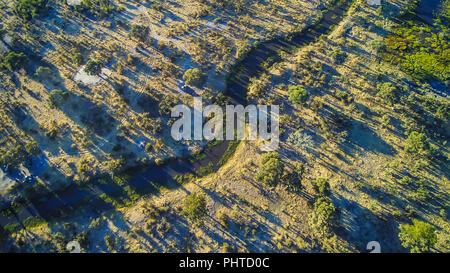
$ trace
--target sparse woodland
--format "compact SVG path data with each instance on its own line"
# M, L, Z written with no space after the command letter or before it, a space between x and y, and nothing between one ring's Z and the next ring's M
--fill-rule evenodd
M185 1L83 0L76 6L55 0L0 1L0 163L2 170L0 192L5 198L0 210L0 252L66 252L66 242L77 240L85 252L364 252L369 241L379 240L383 252L450 252L449 197L449 136L450 132L449 67L449 37L450 1L444 0L442 9L431 26L417 19L414 15L416 0L384 1L381 7L369 6L365 0L356 0L341 22L329 34L292 52L280 52L276 63L267 62L261 74L251 79L247 94L250 104L280 104L280 150L265 154L258 149L260 141L231 142L220 163L220 170L209 164L192 173L177 176L169 183L148 182L153 190L141 193L129 184L138 166L161 165L172 158L190 155L192 162L203 160L201 149L220 144L203 141L174 142L170 136L172 106L182 103L192 106L194 94L202 97L205 104L226 105L226 83L234 66L259 42L284 37L300 31L320 18L321 10L333 1L285 1L211 0ZM97 194L99 206L107 209L95 212L82 206L75 212L45 217L28 215L22 208L63 194L74 186ZM17 181L7 178L6 174L25 173L29 180ZM80 195L80 203L90 202L90 195Z

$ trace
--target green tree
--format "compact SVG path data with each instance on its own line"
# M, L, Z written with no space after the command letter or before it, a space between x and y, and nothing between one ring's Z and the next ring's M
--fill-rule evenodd
M262 182L267 185L272 186L276 186L281 179L283 174L284 169L284 165L280 158L279 154L276 152L270 152L265 154L261 157L260 166L261 170L256 173L255 180L259 182Z
M3 63L5 67L11 71L15 71L25 67L27 65L28 61L28 59L25 54L21 52L21 53L10 52L4 59Z
M186 198L184 202L184 207L182 213L184 215L192 222L196 225L201 225L203 222L204 217L207 215L206 200L204 195L202 194L193 193L186 197Z
M400 228L399 239L401 240L404 247L409 248L411 253L420 253L427 252L436 244L437 240L437 236L435 232L435 228L428 223L423 222L413 218L413 224L402 224L398 227Z
M50 107L54 108L54 107L58 108L63 106L66 102L69 96L69 94L65 91L56 89L49 93L49 99Z
M99 75L101 72L101 68L102 70L103 65L102 61L98 60L89 60L84 69L85 72L89 75Z
M206 79L206 74L201 71L200 69L196 68L194 69L189 69L184 73L183 78L185 81L187 85L196 86L196 87L200 87L205 83Z
M36 17L42 13L47 10L47 0L21 0L17 2L16 3L14 7L14 13L20 17L24 20L27 21L35 17Z
M289 99L293 104L297 105L304 104L307 100L309 96L308 90L307 92L304 87L300 85L292 86L291 84L288 89Z
M405 142L405 144L404 151L414 156L415 157L426 157L430 155L431 151L431 147L429 141L427 137L424 133L420 133L415 131L412 131L409 135Z

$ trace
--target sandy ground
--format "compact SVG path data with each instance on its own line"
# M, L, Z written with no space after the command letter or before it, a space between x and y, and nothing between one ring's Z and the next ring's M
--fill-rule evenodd
M106 68L102 68L101 74L97 76L98 75L91 75L87 74L84 70L85 69L85 65L80 68L80 69L77 73L74 78L74 81L81 84L93 86L97 85L108 78L111 74L112 72L110 69Z

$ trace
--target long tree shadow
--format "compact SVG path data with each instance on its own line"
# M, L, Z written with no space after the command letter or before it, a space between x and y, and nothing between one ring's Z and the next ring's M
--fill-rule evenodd
M338 234L349 241L354 242L357 249L358 249L362 252L367 252L366 246L369 241L377 241L381 244L383 252L400 252L404 251L398 238L398 224L391 216L381 217L375 214L370 210L353 201L338 195L339 196L333 196L334 202L338 206L340 213L340 229L338 229Z
M394 155L394 149L380 137L373 130L363 123L356 120L352 120L352 127L350 131L349 130L348 140L341 143L340 145L342 150L346 153L352 154L351 151L363 149L361 150L369 151L375 153L379 153L387 155Z

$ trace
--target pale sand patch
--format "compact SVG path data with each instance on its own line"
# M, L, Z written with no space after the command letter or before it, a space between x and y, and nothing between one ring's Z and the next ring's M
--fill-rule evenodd
M102 68L101 74L97 76L98 75L88 75L84 70L85 66L83 66L77 73L74 78L74 82L81 83L85 85L96 85L107 78L111 75L112 71L106 68Z
M81 2L83 1L79 0L67 0L67 4L71 6L76 6L81 5Z

